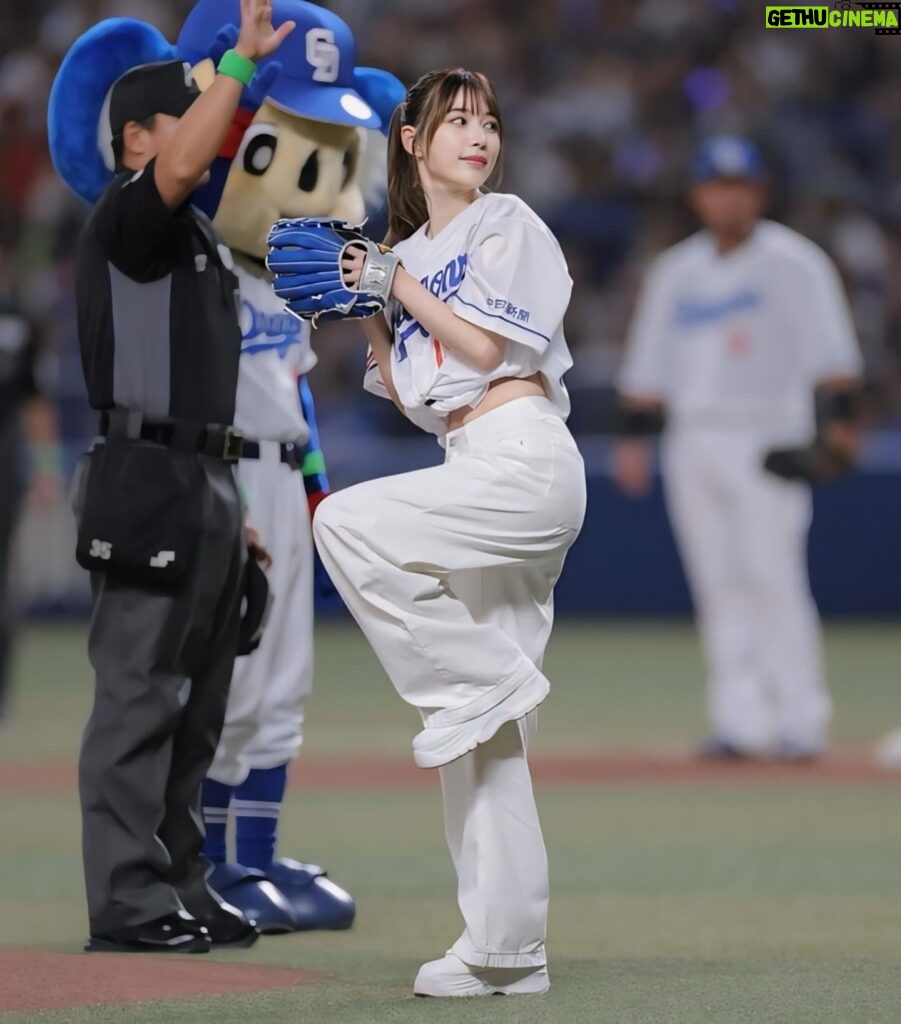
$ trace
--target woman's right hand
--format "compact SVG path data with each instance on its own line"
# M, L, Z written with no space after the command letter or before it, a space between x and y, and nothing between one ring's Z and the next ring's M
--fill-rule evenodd
M234 49L243 56L255 61L274 52L294 29L296 22L288 20L274 30L272 23L272 0L240 0L241 22L238 40Z

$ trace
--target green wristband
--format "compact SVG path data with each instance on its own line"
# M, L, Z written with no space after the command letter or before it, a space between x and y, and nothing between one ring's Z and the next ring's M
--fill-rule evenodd
M229 49L223 55L219 62L217 69L219 73L234 78L243 85L249 85L257 70L256 64L233 49Z

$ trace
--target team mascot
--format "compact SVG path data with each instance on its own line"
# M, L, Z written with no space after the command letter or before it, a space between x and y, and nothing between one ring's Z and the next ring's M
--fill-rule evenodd
M279 218L330 215L358 223L364 216L362 180L374 159L385 166L379 133L404 95L402 83L383 71L355 67L355 42L347 25L334 14L302 0L273 0L273 26L292 19L297 26L272 58L264 58L244 96L229 140L212 169L211 182L194 196L231 248L240 285L240 312L243 340L235 424L247 440L259 443L260 458L240 461L237 477L254 522L273 557L268 579L275 601L258 651L236 663L222 738L203 790L203 811L208 835L205 853L215 865L209 884L267 931L350 928L355 914L354 901L316 866L274 856L288 764L301 746L304 701L311 691L313 671L313 600L317 574L309 519L328 488L307 375L316 362L307 325L288 313L273 292L264 262L270 226ZM178 55L191 64L201 89L212 79L214 63L236 41L240 13L238 0L200 0L189 14L177 41ZM234 822L236 858L226 857L226 827L230 815Z
M306 375L315 363L306 325L285 311L272 292L263 262L269 228L278 218L329 214L355 222L363 218L362 149L388 122L392 109L403 99L403 88L395 77L375 69L356 68L354 39L345 23L329 12L298 0L274 0L273 23L294 20L298 25L275 59L265 58L244 94L230 134L206 184L192 199L212 217L236 254L243 342L236 421L259 458L240 461L239 476L250 511L274 558L268 581L275 600L258 650L237 662L222 741L203 791L208 837L205 852L214 864L210 885L270 933L351 926L355 912L354 900L317 866L274 857L278 822L289 764L301 746L304 701L311 688L314 562L309 516L328 488ZM211 81L218 58L236 39L240 0L202 0L190 14L175 47L151 26L133 19L108 19L88 31L69 50L55 79L47 116L51 154L60 177L85 201L95 203L114 175L114 159L105 110L112 85L122 74L143 63L181 59L192 66L200 88ZM235 821L236 858L226 859L226 822L230 812Z

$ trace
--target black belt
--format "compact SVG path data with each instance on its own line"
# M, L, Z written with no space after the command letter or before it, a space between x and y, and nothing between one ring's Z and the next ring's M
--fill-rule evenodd
M292 442L279 443L280 461L288 465L293 469L302 469L303 458L297 445ZM258 441L244 440L240 458L245 459L261 459L261 445Z
M142 414L117 409L101 412L99 430L101 436L118 439L143 440L179 450L193 451L228 461L235 461L242 457L244 446L243 436L230 425L214 424L201 424L179 419L146 419Z

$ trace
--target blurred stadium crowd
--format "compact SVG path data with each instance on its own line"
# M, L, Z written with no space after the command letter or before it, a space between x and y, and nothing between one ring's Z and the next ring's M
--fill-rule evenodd
M700 135L725 130L751 134L764 145L772 172L772 214L819 242L836 259L847 284L865 357L871 423L901 425L901 290L890 286L901 277L901 40L864 30L766 31L762 7L748 0L528 0L335 0L326 4L348 21L356 35L360 63L382 66L410 83L424 70L456 63L485 71L495 80L504 109L506 129L503 190L516 192L537 209L562 241L576 284L567 330L577 364L570 377L576 432L603 429L615 369L642 269L652 256L693 229L682 195L689 152ZM48 92L56 66L76 35L105 16L135 16L154 23L174 40L191 0L33 0L25 5L3 5L0 25L0 288L12 288L39 323L58 358L61 423L65 437L81 440L94 429L85 405L74 330L72 249L85 211L54 175L46 149L45 123ZM380 415L359 387L362 349L339 341L318 347L322 363L314 378L319 399Z

